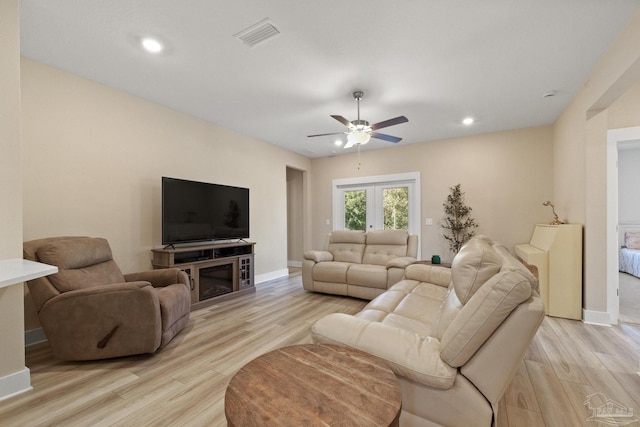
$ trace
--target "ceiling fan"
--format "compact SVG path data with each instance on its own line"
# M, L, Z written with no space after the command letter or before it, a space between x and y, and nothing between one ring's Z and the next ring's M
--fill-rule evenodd
M308 137L314 137L332 135L347 134L347 143L344 148L349 148L355 145L363 145L369 142L370 138L374 138L383 140L394 143L400 142L402 138L376 132L379 129L407 122L409 120L404 116L400 116L370 125L368 121L360 119L360 101L364 95L364 91L354 91L353 96L357 102L357 120L349 121L341 115L331 115L331 117L343 124L349 129L345 132L308 135Z

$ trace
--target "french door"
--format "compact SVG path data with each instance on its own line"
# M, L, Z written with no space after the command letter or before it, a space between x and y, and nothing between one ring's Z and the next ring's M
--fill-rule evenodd
M419 172L414 173L390 175L352 179L334 180L334 188L333 192L334 200L334 229L358 230L407 229L412 234L419 234L420 230L419 211L420 201L419 182Z

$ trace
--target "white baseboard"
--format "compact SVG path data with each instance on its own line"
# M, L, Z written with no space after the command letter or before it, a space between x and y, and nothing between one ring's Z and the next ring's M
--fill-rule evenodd
M289 273L288 269L281 269L283 270L278 270L263 274L257 275L255 278L255 283L257 284L276 279L288 276L290 274Z
M302 261L289 260L288 262L288 266L291 267L301 268L302 266Z
M27 347L44 342L48 340L42 328L38 328L31 330L25 331L25 347Z
M611 326L612 324L611 320L611 316L609 312L605 312L595 311L583 309L583 322L589 324L604 326Z
M22 370L0 378L0 401L4 400L17 395L28 391L32 389L30 382L30 370L26 367Z

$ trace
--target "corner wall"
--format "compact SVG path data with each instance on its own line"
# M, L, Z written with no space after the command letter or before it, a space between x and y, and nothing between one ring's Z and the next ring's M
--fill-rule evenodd
M199 119L28 59L22 58L22 105L24 168L24 240L63 235L84 235L105 237L109 240L116 261L124 273L151 269L151 249L161 245L161 176L167 176L250 188L250 240L256 242L256 281L287 275L287 226L286 173L288 165L300 170L310 170L309 159ZM27 297L27 330L39 327L32 306Z

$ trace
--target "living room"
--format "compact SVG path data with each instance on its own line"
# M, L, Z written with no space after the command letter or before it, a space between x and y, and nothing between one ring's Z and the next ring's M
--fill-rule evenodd
M3 197L11 211L3 214L2 258L21 257L21 242L51 235L89 235L109 238L117 263L127 273L151 268L151 249L160 246L160 177L169 176L251 188L251 240L256 242L256 281L262 283L288 275L287 262L297 260L288 254L292 239L305 250L322 247L326 234L332 230L332 179L421 172L421 216L435 218L435 226L422 225L420 242L423 259L436 253L449 260L438 222L450 186L461 183L480 226L479 233L490 235L508 247L528 241L535 224L550 221L550 210L541 203L553 199L562 219L585 225L585 265L584 308L588 313L607 313L606 258L603 254L606 239L606 158L607 130L640 125L640 12L636 10L615 41L593 70L587 82L553 124L406 145L312 159L186 114L15 54L19 46L16 33L2 57L12 71L0 83L12 96L1 102L17 123L3 133ZM301 171L294 176L302 181L302 235L287 236L287 170ZM24 327L22 310L4 310L5 304L16 305L16 294L3 304L2 325L16 325L20 335L39 328L29 296L19 296L20 305L24 301ZM24 368L24 361L15 355L2 355L0 375ZM14 29L18 19L14 6L3 17L12 17Z

